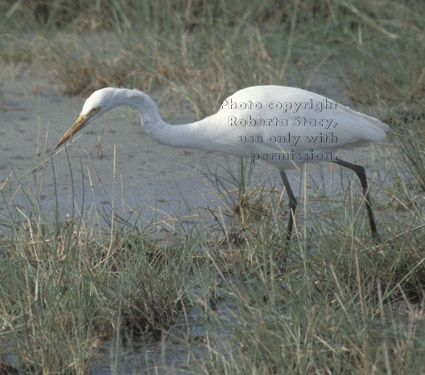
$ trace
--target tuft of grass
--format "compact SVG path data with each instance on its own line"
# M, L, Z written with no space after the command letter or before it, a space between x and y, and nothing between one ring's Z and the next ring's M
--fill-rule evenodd
M425 138L425 116L424 105L421 106L422 111L418 111L418 113L408 113L406 117L393 122L397 126L398 124L398 138L400 146L400 152L402 156L402 160L405 167L409 174L411 180L416 182L422 191L425 192L425 154L424 150Z
M187 263L185 259L188 254L183 242L169 243L163 247L146 237L144 233L133 233L124 231L116 235L117 242L111 255L114 259L113 264L115 278L114 283L103 291L122 305L121 310L122 317L121 328L126 336L131 335L139 336L148 333L158 336L167 331L185 302L185 286L188 276Z
M205 178L225 205L227 209L218 211L208 207L209 214L212 214L215 220L227 241L233 242L237 242L241 240L240 235L246 232L257 233L252 224L268 216L263 200L264 196L263 186L260 183L255 186L252 185L252 176L254 165L252 161L244 161L241 157L240 162L236 169L226 160L227 165L217 168L214 172L209 169L208 173L204 173ZM223 220L223 218L230 219L230 226L228 229L229 220Z

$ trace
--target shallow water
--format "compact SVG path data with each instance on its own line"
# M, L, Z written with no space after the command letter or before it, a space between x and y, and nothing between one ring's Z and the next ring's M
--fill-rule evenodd
M135 211L140 212L149 221L170 211L177 216L184 215L188 206L196 207L211 198L207 196L210 191L203 181L201 173L196 168L202 164L212 168L223 160L222 156L200 151L177 149L161 145L146 135L140 127L140 116L127 108L114 110L85 131L81 137L75 139L67 155L62 147L56 155L53 150L56 143L77 117L85 98L75 97L71 98L61 95L58 88L49 84L46 79L36 79L27 73L18 78L5 80L3 87L3 109L1 113L0 134L2 141L0 145L0 185L2 194L8 199L8 203L25 208L25 193L34 199L39 197L42 208L53 213L56 209L56 194L58 207L62 214L81 211L83 207L109 210L113 208L125 215ZM177 123L192 120L191 116L170 119L166 112L163 117ZM0 206L0 215L5 214L5 208Z
M54 213L57 204L62 215L89 209L109 210L113 208L125 216L138 212L148 222L157 219L170 219L169 215L180 217L193 214L199 206L205 207L205 203L214 204L215 195L201 173L208 170L215 171L217 167L225 165L225 156L210 152L177 148L161 145L146 134L140 127L140 115L133 110L123 107L116 109L82 131L81 136L77 136L66 154L64 147L54 153L55 144L79 115L85 97L68 97L61 94L59 86L51 84L46 76L23 73L13 78L5 79L2 87L3 109L0 113L0 189L10 204L25 207L24 192L35 199L39 197L42 208ZM172 123L183 123L195 120L194 116L183 102L183 111L172 104L159 100L158 106L164 119ZM280 188L281 182L277 171L265 164L260 163L254 170L254 183L262 180L265 175L269 177L265 183ZM295 194L302 195L304 191L299 187L300 171L288 171ZM347 160L356 161L367 159L367 150L351 153ZM309 178L318 178L323 182L321 169L317 166L309 167ZM227 156L228 160L235 165L239 165L239 158ZM329 192L331 180L325 177L325 191ZM161 98L163 93L159 90L151 95L154 99ZM5 209L0 204L0 215L5 215ZM218 175L223 174L223 170L217 169Z

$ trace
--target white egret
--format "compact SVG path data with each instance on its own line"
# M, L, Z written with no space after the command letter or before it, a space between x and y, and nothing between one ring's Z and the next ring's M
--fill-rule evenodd
M258 160L262 160L278 168L284 185L288 194L290 211L287 232L287 241L291 238L297 201L290 186L285 170L305 162L332 162L351 169L356 173L361 183L372 234L377 241L378 235L370 201L365 171L363 167L337 158L334 153L342 149L350 149L384 141L389 126L375 118L360 113L320 95L298 88L271 85L249 87L236 92L225 100L216 114L192 123L177 125L171 125L163 121L159 115L155 102L146 94L136 89L132 90L123 88L104 88L93 93L85 102L81 113L75 123L63 136L56 147L57 148L90 123L115 107L123 105L128 105L140 111L142 118L142 126L148 134L161 143L172 146L208 150Z

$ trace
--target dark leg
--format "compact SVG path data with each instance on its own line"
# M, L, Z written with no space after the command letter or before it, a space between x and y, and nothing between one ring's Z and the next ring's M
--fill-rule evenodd
M284 170L281 170L280 173L281 177L289 198L289 207L290 211L289 214L289 218L287 230L287 243L289 243L290 242L293 226L295 215L295 210L297 205L297 201L293 193L290 185L288 179Z
M335 163L348 168L352 170L356 173L360 180L363 190L363 194L369 219L371 231L374 238L376 242L380 242L371 206L368 188L365 170L362 166L347 162L337 158L334 162Z

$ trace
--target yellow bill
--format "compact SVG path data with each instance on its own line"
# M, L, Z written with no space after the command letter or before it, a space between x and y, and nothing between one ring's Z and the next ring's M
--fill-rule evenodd
M76 121L68 131L64 134L55 148L56 149L66 142L67 141L75 134L80 130L85 127L86 124L89 117L86 115L80 115Z

